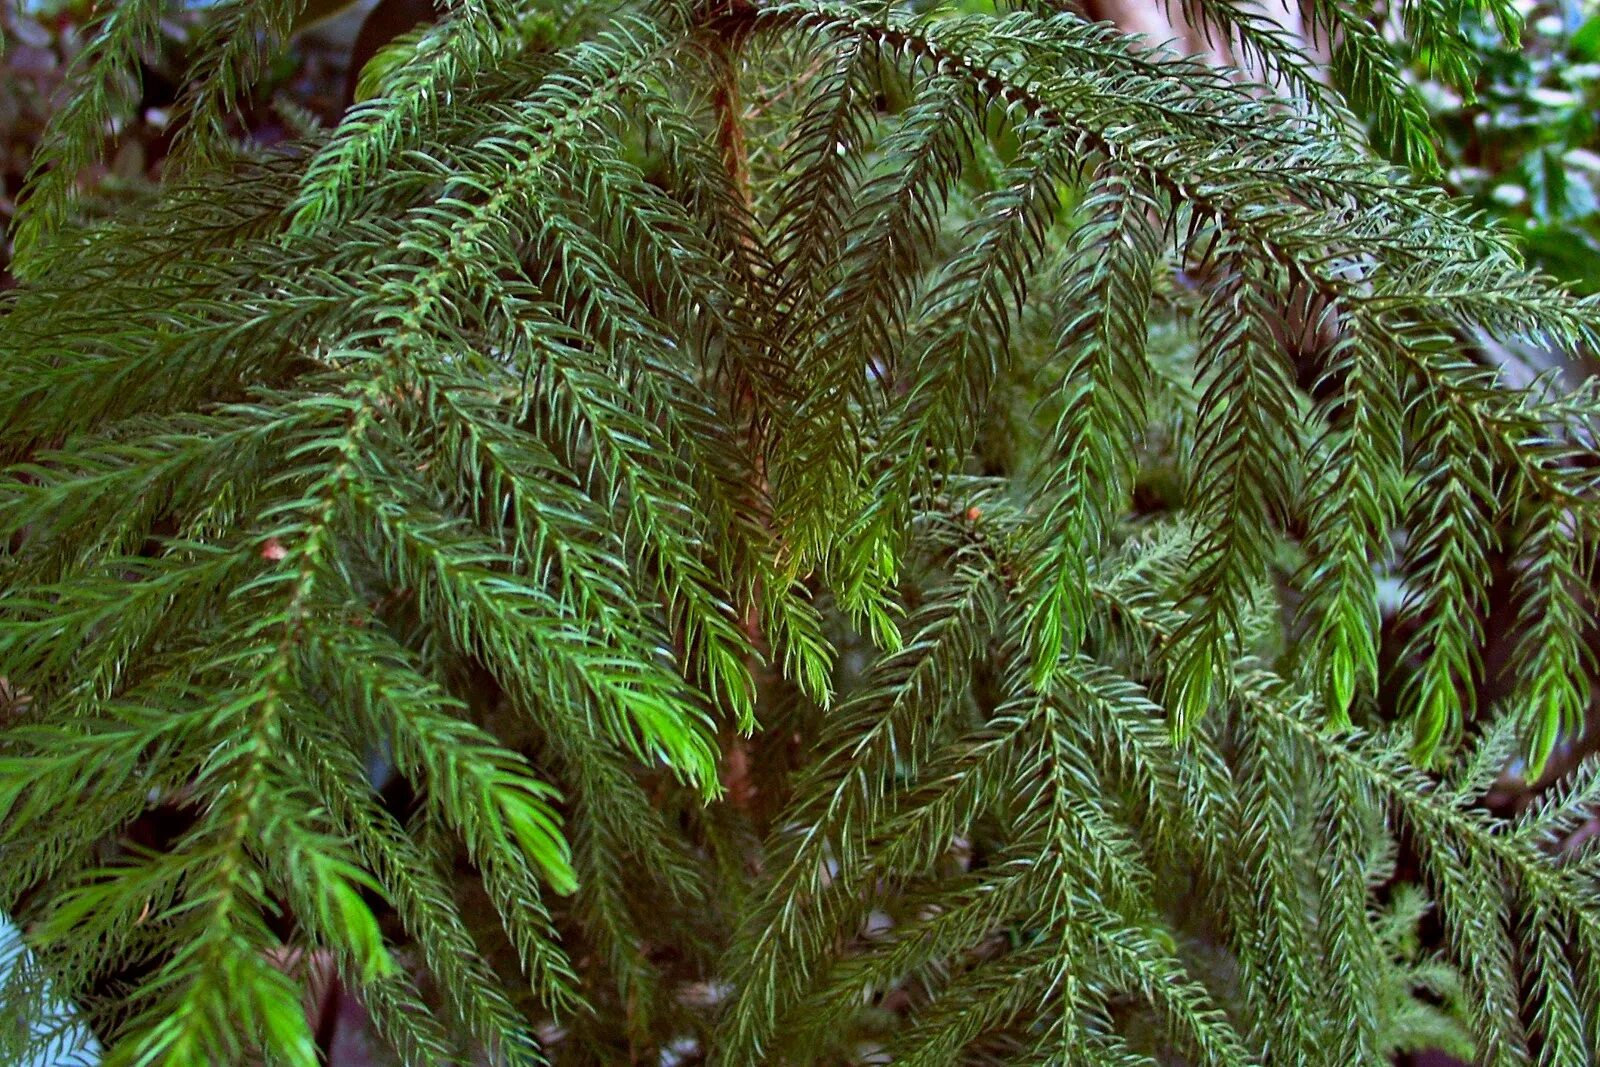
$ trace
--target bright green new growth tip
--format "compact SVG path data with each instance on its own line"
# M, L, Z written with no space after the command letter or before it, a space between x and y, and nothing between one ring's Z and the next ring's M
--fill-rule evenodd
M10 975L0 999L19 1018L74 999L121 1065L320 1062L292 949L331 963L402 1063L665 1063L685 1047L717 1064L1371 1065L1400 1049L1445 1044L1488 1064L1576 1067L1600 1048L1600 863L1593 849L1556 853L1597 799L1593 766L1582 766L1513 818L1477 804L1516 752L1536 777L1589 704L1596 393L1512 389L1470 359L1470 330L1595 352L1598 308L1527 272L1507 240L1425 183L1434 162L1427 117L1365 13L1310 0L1308 24L1330 43L1337 90L1248 2L1192 0L1188 20L1218 30L1272 91L1090 23L1051 0L972 5L749 1L588 7L568 20L511 0L456 0L385 63L340 123L270 152L230 142L227 122L296 23L297 3L221 0L193 67L168 180L136 209L92 225L74 221L73 194L163 13L160 0L107 3L38 162L16 236L21 287L0 304L0 675L19 698L0 727L0 903L27 929L33 962ZM1450 78L1466 77L1461 16L1509 17L1505 4L1402 3L1403 27ZM1515 637L1497 701L1477 707L1491 585L1511 583ZM171 840L135 845L126 829L154 806L184 814ZM1383 659L1379 588L1403 588L1396 665ZM25 1056L28 1028L4 1026L0 1061Z

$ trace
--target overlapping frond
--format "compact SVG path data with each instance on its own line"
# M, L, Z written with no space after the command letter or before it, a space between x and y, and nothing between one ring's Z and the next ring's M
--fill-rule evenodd
M224 129L296 5L222 5L194 63L177 175L140 214L66 226L75 173L94 155L161 5L111 7L37 169L19 253L28 283L0 311L0 678L14 701L0 739L0 904L26 922L34 962L5 987L8 1004L76 999L122 1063L318 1062L297 968L326 959L405 1063L668 1060L685 1041L717 1062L1076 1063L1347 1064L1471 1031L1483 1063L1579 1064L1595 1045L1600 929L1593 851L1557 862L1600 790L1586 763L1510 823L1476 805L1516 752L1536 777L1588 711L1595 518L1594 391L1511 390L1465 356L1470 326L1574 348L1596 343L1596 308L1523 271L1507 237L1370 155L1343 109L1348 102L1406 162L1427 164L1427 133L1380 34L1340 5L1310 5L1312 29L1332 37L1342 96L1250 4L1197 0L1182 7L1270 85L1250 85L1040 2L967 13L820 0L650 7L563 42L525 4L459 1L371 101L276 157L227 147ZM1457 75L1460 5L1411 3L1400 15ZM1397 704L1383 692L1380 588L1400 588ZM1491 663L1491 601L1505 589L1516 639ZM152 843L138 827L156 804L176 810L179 830ZM1430 907L1442 935L1424 952L1413 933ZM988 446L1008 434L1033 450L1023 463Z

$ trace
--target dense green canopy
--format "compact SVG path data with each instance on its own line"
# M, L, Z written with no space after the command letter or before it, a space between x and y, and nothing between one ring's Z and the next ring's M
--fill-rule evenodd
M302 1003L309 959L330 961L404 1063L870 1063L1347 1065L1441 1043L1495 1064L1581 1065L1600 1044L1600 859L1561 846L1596 799L1588 762L1510 816L1478 802L1516 754L1531 780L1582 731L1589 700L1597 396L1550 381L1514 389L1476 357L1481 335L1593 353L1598 306L1527 270L1509 236L1433 187L1429 119L1379 28L1337 0L1306 5L1338 77L1328 86L1294 40L1242 0L1197 0L1183 8L1271 85L1175 56L1046 0L964 5L742 0L593 8L565 21L513 0L455 0L332 129L284 106L301 133L272 149L234 142L228 124L297 18L285 0L221 0L192 60L161 185L127 211L83 222L74 201L163 14L159 0L108 4L38 158L16 231L18 287L0 307L0 672L16 695L0 734L0 904L25 924L34 958L3 989L10 1011L39 1013L48 989L79 1002L118 1064L318 1063L318 1040ZM1404 2L1398 24L1447 77L1471 77L1462 3ZM172 815L160 840L132 832L156 808Z

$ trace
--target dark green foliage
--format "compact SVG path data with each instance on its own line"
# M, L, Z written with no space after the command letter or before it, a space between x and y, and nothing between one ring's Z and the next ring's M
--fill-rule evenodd
M255 84L265 45L289 32L295 4L224 4L195 62L177 163L156 197L107 223L74 224L70 193L162 4L114 4L38 167L0 330L0 675L17 695L0 739L0 903L27 926L34 961L4 993L10 1012L35 1014L49 989L80 1004L120 1064L317 1063L290 948L324 954L404 1063L660 1063L685 1046L720 1063L1356 1064L1439 1043L1495 1064L1581 1065L1600 1044L1600 915L1593 850L1557 853L1596 797L1587 765L1512 819L1477 805L1514 750L1538 767L1581 728L1589 697L1596 407L1593 390L1512 389L1467 356L1472 331L1593 352L1598 309L1525 270L1502 234L1371 155L1343 98L1423 170L1431 134L1380 41L1343 4L1313 4L1348 97L1320 85L1289 41L1246 4L1198 0L1189 18L1222 31L1286 94L1281 99L1041 2L958 11L824 1L655 5L566 24L505 0L458 0L343 123L270 153L228 143L223 119ZM1459 5L1411 3L1404 23L1444 75L1464 74ZM1482 655L1496 568L1508 574L1517 638L1509 667ZM1379 585L1403 588L1401 664L1382 672ZM182 829L152 846L128 830L153 805L181 808ZM1505 698L1470 699L1493 671Z

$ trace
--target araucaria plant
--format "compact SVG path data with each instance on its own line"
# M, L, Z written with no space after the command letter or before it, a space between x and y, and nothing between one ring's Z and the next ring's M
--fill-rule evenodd
M1531 782L1582 734L1590 697L1600 397L1550 380L1514 389L1476 355L1486 335L1593 353L1600 311L1526 270L1504 236L1431 189L1428 121L1365 6L1307 0L1331 81L1249 0L1191 0L1184 16L1229 42L1242 72L1184 60L1051 0L980 4L743 0L586 8L572 21L513 0L452 0L342 121L265 150L230 139L230 119L292 27L293 0L219 0L193 62L162 184L123 214L86 222L74 192L125 106L162 0L106 1L36 165L15 236L19 285L0 305L0 904L25 932L29 959L3 980L5 1063L50 1040L46 1005L70 1001L115 1065L314 1064L327 1054L303 1004L311 974L332 966L400 1063L1381 1065L1396 1051L1444 1044L1484 1065L1584 1066L1600 1047L1600 852L1564 846L1600 792L1592 764L1561 763L1535 802L1511 813L1480 802L1508 766ZM1463 16L1516 20L1500 0L1402 0L1392 18L1447 76L1471 80Z

